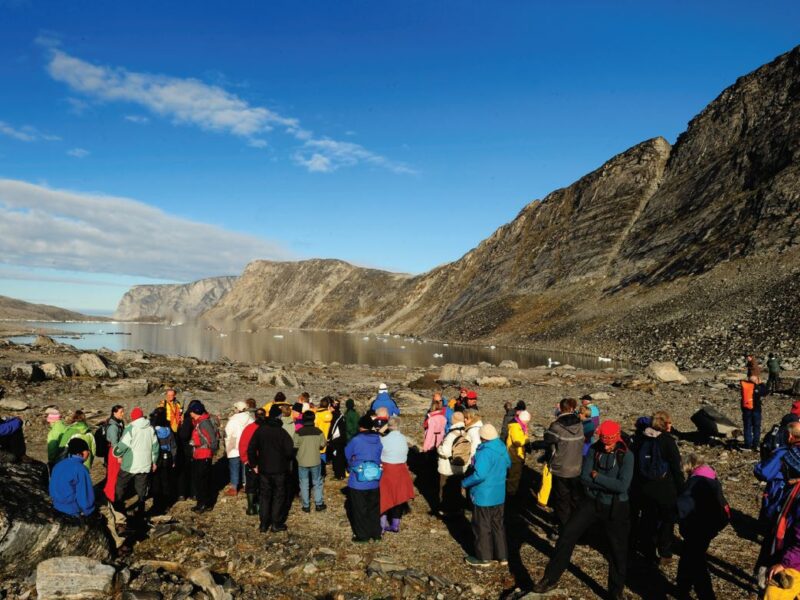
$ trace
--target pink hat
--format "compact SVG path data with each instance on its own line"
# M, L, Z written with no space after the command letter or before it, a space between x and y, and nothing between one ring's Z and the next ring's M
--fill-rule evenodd
M59 414L61 413L56 410L55 412L48 412L46 417L46 421L51 424L53 423L61 420L61 415Z

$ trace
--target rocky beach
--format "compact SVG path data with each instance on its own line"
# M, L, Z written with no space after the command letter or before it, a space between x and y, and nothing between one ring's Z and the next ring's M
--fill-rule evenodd
M134 544L131 555L113 560L99 544L96 531L57 526L44 494L32 490L38 484L29 465L2 467L6 496L0 504L0 557L4 563L0 585L0 598L34 598L48 571L36 565L59 552L42 540L61 535L67 545L86 548L87 561L97 558L114 567L103 574L114 593L127 599L244 598L474 598L507 597L592 598L603 594L608 564L591 544L579 546L558 589L544 596L526 595L523 591L539 578L551 551L549 514L536 506L535 493L541 468L534 455L529 455L525 475L526 491L507 513L511 554L510 565L475 572L462 561L472 543L468 520L432 517L428 500L434 480L417 449L422 439L422 423L433 390L442 389L451 397L461 383L476 387L483 420L499 425L505 401L525 400L533 417L532 439L538 439L553 417L554 405L562 398L591 394L604 417L617 419L630 432L637 417L662 409L671 412L682 453L699 452L716 468L733 511L733 522L714 540L709 552L715 589L721 598L756 597L752 569L758 550L756 521L761 488L751 473L758 454L739 450L734 440L699 440L690 417L700 406L711 406L739 422L739 369L685 371L683 380L666 384L657 369L584 371L567 365L519 370L514 364L449 365L420 369L308 362L291 364L208 362L189 357L155 355L137 351L80 351L41 336L32 346L0 342L0 415L23 417L29 455L35 460L46 460L44 409L56 405L64 415L82 408L94 424L102 421L113 404L152 410L168 387L176 387L183 402L196 398L225 420L234 402L253 396L261 406L281 390L290 398L306 390L316 399L328 394L352 397L361 412L372 399L379 383L385 381L403 411L402 429L413 445L409 458L417 494L400 532L368 545L352 545L344 507L343 483L327 477L325 487L328 512L304 514L294 502L286 533L259 534L256 517L245 517L245 498L220 496L212 512L198 515L189 511L191 502L177 502L165 517L154 519L146 538ZM633 562L625 597L649 599L666 597L675 581L675 563L658 569ZM764 429L788 411L791 395L775 394L764 402ZM104 478L103 461L95 461L91 474L96 483ZM89 569L89 565L56 565L52 568ZM786 372L784 382L788 389L797 373ZM228 472L219 455L215 474ZM26 547L26 553L8 553L13 547Z

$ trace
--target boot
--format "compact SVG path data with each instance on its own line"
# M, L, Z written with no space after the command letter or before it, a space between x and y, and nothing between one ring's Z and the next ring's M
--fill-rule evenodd
M381 515L380 520L381 528L383 532L387 532L389 530L389 526L388 519L386 515Z
M388 531L395 532L395 533L399 532L401 519L399 518L393 518L391 521L390 527L389 527Z
M249 492L246 496L247 502L247 506L246 515L256 515L257 511L255 503L255 495Z

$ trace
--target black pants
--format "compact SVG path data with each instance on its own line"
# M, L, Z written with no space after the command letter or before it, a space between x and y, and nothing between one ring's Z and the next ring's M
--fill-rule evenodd
M627 561L628 537L630 525L629 507L627 502L616 502L611 506L602 505L587 497L582 502L566 524L557 542L554 553L545 570L544 577L551 582L558 581L569 564L575 546L581 537L589 528L598 523L603 526L609 545L609 566L608 591L611 596L621 595L624 589Z
M354 536L358 541L379 540L382 532L380 521L380 492L378 488L371 490L356 490L348 487L348 514Z
M192 498L196 497L196 492L194 489L192 473L192 454L193 450L190 445L179 446L177 465L177 494L186 498Z
M474 537L475 551L476 558L483 560L508 560L506 535L504 519L504 504L487 507L475 505L473 509L472 528Z
M26 455L27 450L22 427L11 434L0 437L0 451L3 455L2 462L8 462L15 463L19 461L21 457Z
M245 465L245 494L253 494L258 496L260 484L258 475L251 469L249 465Z
M273 474L262 474L259 474L260 489L259 502L260 525L264 528L271 526L280 526L284 525L288 514L287 505L287 473Z
M198 505L206 507L211 507L214 502L214 498L212 476L212 458L206 459L193 459L191 463L191 479Z
M346 442L344 438L341 436L330 442L328 455L329 455L335 478L342 479L346 476L347 462L344 452Z
M157 469L152 478L152 484L151 489L154 502L153 511L158 513L166 510L174 500L175 496L175 474L174 465L171 453L162 453L159 456L157 463Z
M464 497L462 492L461 483L463 480L463 475L459 474L450 476L439 474L439 492L437 509L446 512L454 512L463 510L464 504Z
M553 475L552 480L552 486L550 504L552 507L560 531L565 526L573 512L575 512L583 498L583 488L579 476L571 478L564 478L559 476Z
M777 390L780 383L780 378L779 373L769 373L767 384L767 389L769 394L774 394Z
M641 514L638 525L639 533L639 547L645 557L652 560L656 558L656 550L659 557L672 557L673 553L674 533L674 526L677 519L675 504L664 504L655 499L643 495L640 499Z
M115 490L115 503L119 508L120 512L124 512L126 494L132 482L137 496L137 501L135 506L137 513L144 510L145 501L148 496L150 473L139 473L135 474L120 470L117 480Z
M681 556L678 565L676 581L678 590L677 599L688 599L690 590L693 586L698 600L715 600L715 595L713 589L709 572L706 552L712 539L701 535L685 537Z

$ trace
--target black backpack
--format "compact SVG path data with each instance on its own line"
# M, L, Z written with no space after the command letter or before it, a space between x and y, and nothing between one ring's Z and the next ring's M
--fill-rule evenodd
M658 438L645 437L641 443L637 453L638 465L638 472L645 480L657 480L665 478L669 472L669 465L662 454Z
M95 456L107 458L109 449L109 445L107 437L107 433L109 425L109 420L103 421L105 422L100 423L94 433L95 447Z

